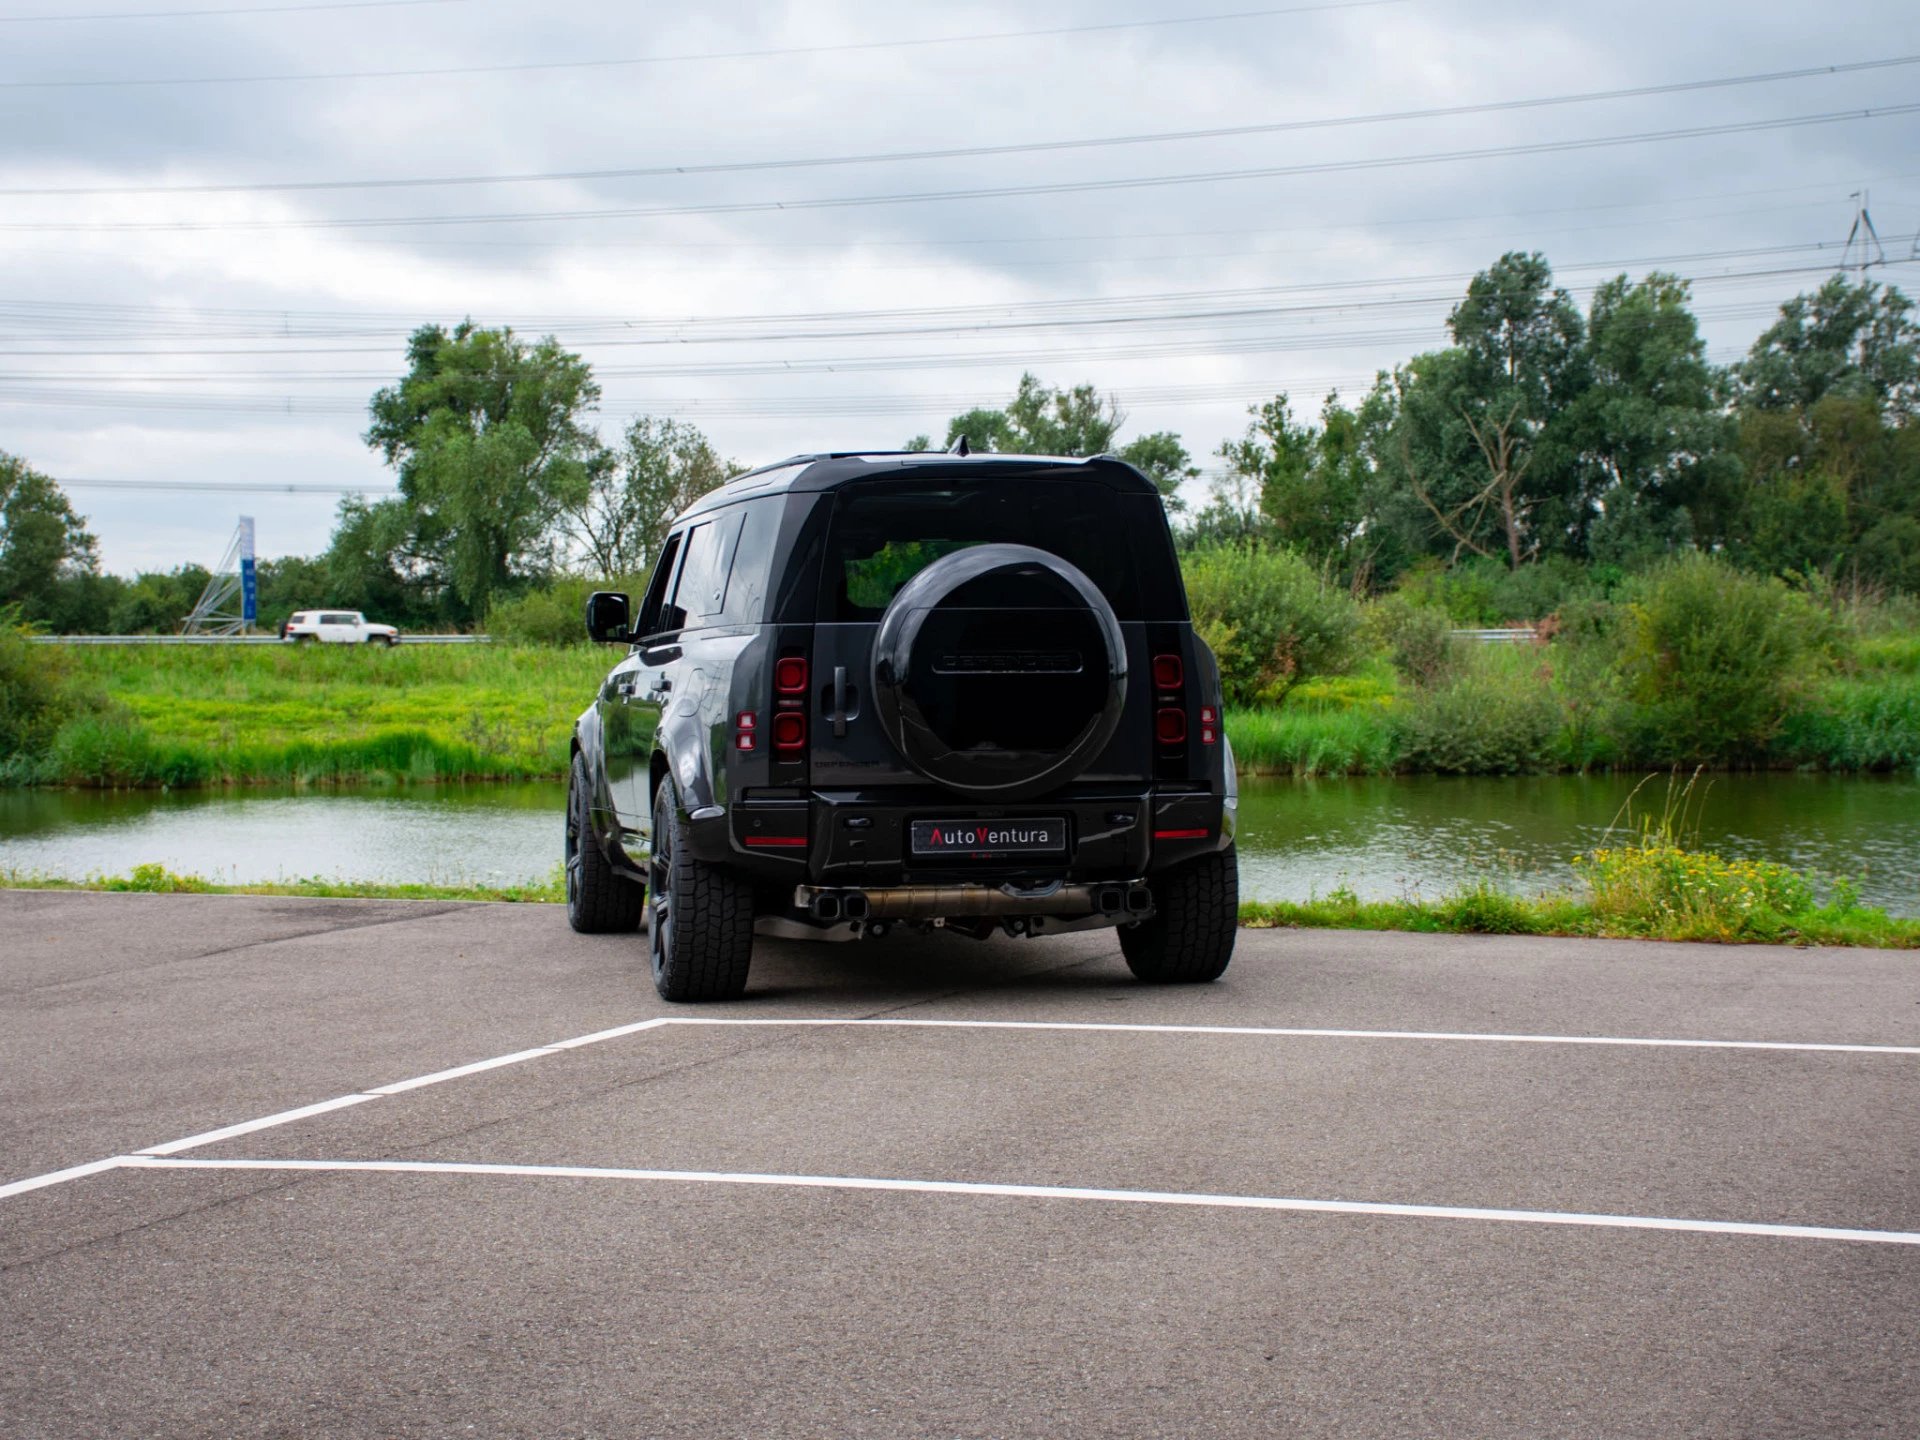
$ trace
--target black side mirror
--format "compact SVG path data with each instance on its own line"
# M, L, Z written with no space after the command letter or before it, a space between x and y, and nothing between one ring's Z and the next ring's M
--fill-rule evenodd
M622 643L630 640L630 602L627 594L620 592L593 592L586 601L585 620L588 636L597 643Z

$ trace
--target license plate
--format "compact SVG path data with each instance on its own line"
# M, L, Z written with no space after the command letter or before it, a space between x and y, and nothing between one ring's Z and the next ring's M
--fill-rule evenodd
M981 858L1022 855L1065 855L1067 848L1067 825L1064 818L947 821L943 820L913 821L911 827L911 850L915 856L949 856Z

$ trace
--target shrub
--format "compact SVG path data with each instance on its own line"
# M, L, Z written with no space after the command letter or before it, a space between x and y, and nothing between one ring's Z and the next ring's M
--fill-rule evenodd
M1635 707L1629 750L1658 763L1737 762L1754 760L1766 750L1787 715L1829 668L1843 647L1841 626L1834 613L1776 579L1749 576L1717 558L1695 554L1666 563L1629 585L1619 666L1625 694Z
M1513 774L1552 768L1554 743L1562 723L1562 709L1536 663L1513 664L1513 660L1532 661L1532 656L1514 657L1476 657L1451 679L1415 693L1400 715L1402 768L1446 774Z
M68 657L55 647L35 645L30 638L31 632L17 622L17 609L0 607L0 762L35 757L63 724L81 708L69 675Z
M585 606L588 595L597 590L625 591L637 608L647 582L646 575L600 579L564 577L514 597L496 600L490 605L486 617L486 630L497 642L551 647L589 644L585 629Z
M1396 592L1413 604L1444 610L1458 626L1479 628L1542 620L1572 601L1599 598L1604 588L1596 572L1565 557L1554 556L1514 569L1502 561L1476 555L1449 569L1429 561L1403 575Z
M1276 704L1298 680L1312 675L1339 674L1351 669L1358 657L1359 604L1294 552L1252 545L1218 545L1190 551L1182 561L1195 627L1219 658L1226 697L1231 705Z
M1920 675L1895 673L1859 680L1842 680L1829 685L1816 698L1786 716L1773 746L1775 754L1794 763L1836 770L1920 770Z
M1467 648L1455 634L1453 618L1443 609L1402 594L1392 594L1372 602L1366 610L1366 634L1375 647L1386 652L1399 672L1418 685L1430 686L1450 677L1459 670Z
M1725 940L1767 940L1781 937L1795 918L1815 909L1812 885L1804 876L1772 862L1724 859L1715 853L1689 851L1655 832L1637 843L1615 849L1599 849L1575 859L1574 868L1591 888L1594 914L1617 933L1655 934L1674 939Z

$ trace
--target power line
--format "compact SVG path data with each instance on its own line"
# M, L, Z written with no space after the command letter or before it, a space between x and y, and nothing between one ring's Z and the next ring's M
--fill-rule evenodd
M844 53L855 53L1182 26L1368 8L1408 3L1412 0L1324 0L1320 3L1250 10L959 35L745 50L684 53L672 55L404 69L183 77L41 80L0 82L0 89L63 89L276 83L379 79L409 79L650 66L667 64L777 58Z
M867 152L828 156L723 162L683 163L642 167L422 177L113 186L0 188L0 196L82 196L310 192L608 180L739 173L1005 156L1232 138L1379 124L1405 123L1569 105L1631 99L1842 75L1920 64L1920 54L1778 71L1441 107L1176 131L906 151Z
M209 17L238 18L304 12L408 7L445 4L465 4L469 0L315 0L315 3L231 8L213 8L154 11L103 12L74 14L56 13L21 15L0 15L0 24L133 20Z
M1457 303L1458 292L1383 295L1345 294L1408 285L1456 285L1471 278L1471 271L1203 290L952 306L673 317L545 317L537 323L571 331L568 343L591 349L918 337L933 334L972 334L1097 326L1188 324L1446 306ZM389 354L391 344L368 346L278 346L256 349L212 348L126 349L14 348L0 351L7 358L150 358ZM1791 244L1566 262L1560 274L1797 255L1840 249L1840 241L1810 241ZM1765 270L1704 278L1715 281L1752 274L1766 278L1780 272ZM1252 304L1227 302L1278 301L1292 297L1293 304ZM589 338L611 330L613 338Z
M398 493L393 486L357 485L330 485L270 482L208 482L185 480L146 479L140 480L84 478L61 478L56 482L62 487L131 490L192 491L210 493L360 494L389 495Z
M1920 102L1896 105L1578 139L1256 168L936 191L614 209L326 219L222 221L5 222L1 231L87 233L319 230L598 220L863 208L886 205L985 200L1151 188L1364 171L1518 156L1556 154L1640 144L1782 130L1920 113Z

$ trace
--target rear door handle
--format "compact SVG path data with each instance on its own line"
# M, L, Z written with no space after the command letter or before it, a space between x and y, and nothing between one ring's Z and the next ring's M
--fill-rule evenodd
M850 714L848 700L847 671L845 666L834 666L832 697L833 706L830 717L835 738L846 737Z

